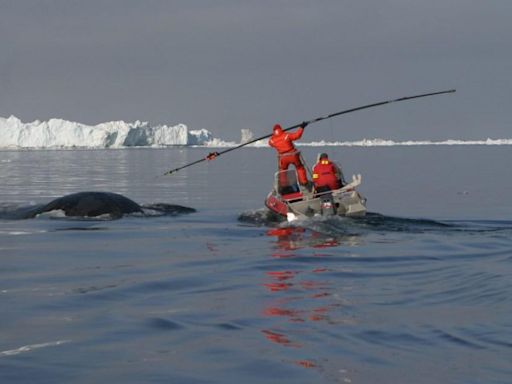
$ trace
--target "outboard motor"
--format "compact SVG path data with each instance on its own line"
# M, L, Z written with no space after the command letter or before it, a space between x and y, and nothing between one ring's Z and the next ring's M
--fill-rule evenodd
M320 207L322 216L328 216L335 215L336 213L336 208L335 203L333 197L331 193L328 193L321 196Z

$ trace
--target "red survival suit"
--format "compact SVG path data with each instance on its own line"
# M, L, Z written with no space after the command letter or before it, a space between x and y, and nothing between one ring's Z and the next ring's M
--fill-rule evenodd
M329 160L327 154L321 154L317 163L313 168L313 182L316 190L331 190L338 189L342 187L342 183L341 178L342 178L340 169L333 163Z
M307 185L308 181L306 171L300 156L300 152L296 150L293 144L293 141L300 139L304 131L304 127L299 127L298 130L292 133L285 132L279 124L273 126L273 133L268 143L278 151L279 170L283 171L287 170L290 164L293 164L297 170L298 180L301 185Z

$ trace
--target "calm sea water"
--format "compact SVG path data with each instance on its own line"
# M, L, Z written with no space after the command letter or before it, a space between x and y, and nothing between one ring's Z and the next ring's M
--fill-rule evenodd
M67 193L96 190L120 193L140 203L162 202L196 207L197 213L174 217L125 217L119 220L73 220L48 216L25 220L0 220L0 383L313 383L512 383L512 169L512 151L505 147L484 147L302 148L305 158L311 162L320 150L341 161L347 177L356 172L363 175L362 193L368 198L369 217L362 219L313 220L290 226L266 221L262 202L272 182L276 156L268 149L244 149L166 177L159 176L167 170L205 156L207 149L144 149L85 151L0 151L0 207L2 211L47 201Z

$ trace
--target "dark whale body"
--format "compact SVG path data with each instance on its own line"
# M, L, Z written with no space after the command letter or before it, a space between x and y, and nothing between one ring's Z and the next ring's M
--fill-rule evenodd
M54 200L40 208L40 213L56 210L63 210L66 216L93 217L107 214L115 218L121 217L125 214L134 213L143 213L142 207L133 201L119 194L108 192L80 192L61 197Z
M60 210L68 217L81 217L88 218L106 215L113 219L121 218L124 214L139 213L146 216L146 210L151 210L153 213L147 216L154 216L154 211L158 215L175 215L195 212L195 209L183 206L161 203L141 206L132 200L119 194L108 192L79 192L58 198L46 204L35 206L16 209L15 211L3 212L0 216L0 218L15 219L25 219L34 218L42 213Z

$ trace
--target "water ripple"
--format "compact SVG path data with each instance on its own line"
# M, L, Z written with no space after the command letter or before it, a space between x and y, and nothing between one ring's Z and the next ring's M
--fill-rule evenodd
M172 331L176 330L180 330L184 328L181 324L175 322L168 319L160 318L151 318L146 321L147 324L150 328L158 330L166 330L164 331L172 330Z
M44 348L57 346L71 342L71 340L57 340L59 341L55 341L49 342L36 344L26 345L15 349L3 351L0 352L0 357L10 356L17 355L23 353L29 352L35 350Z
M460 335L456 335L455 333L439 329L432 330L433 335L444 342L458 346L466 348L474 349L478 350L485 349L485 347Z

